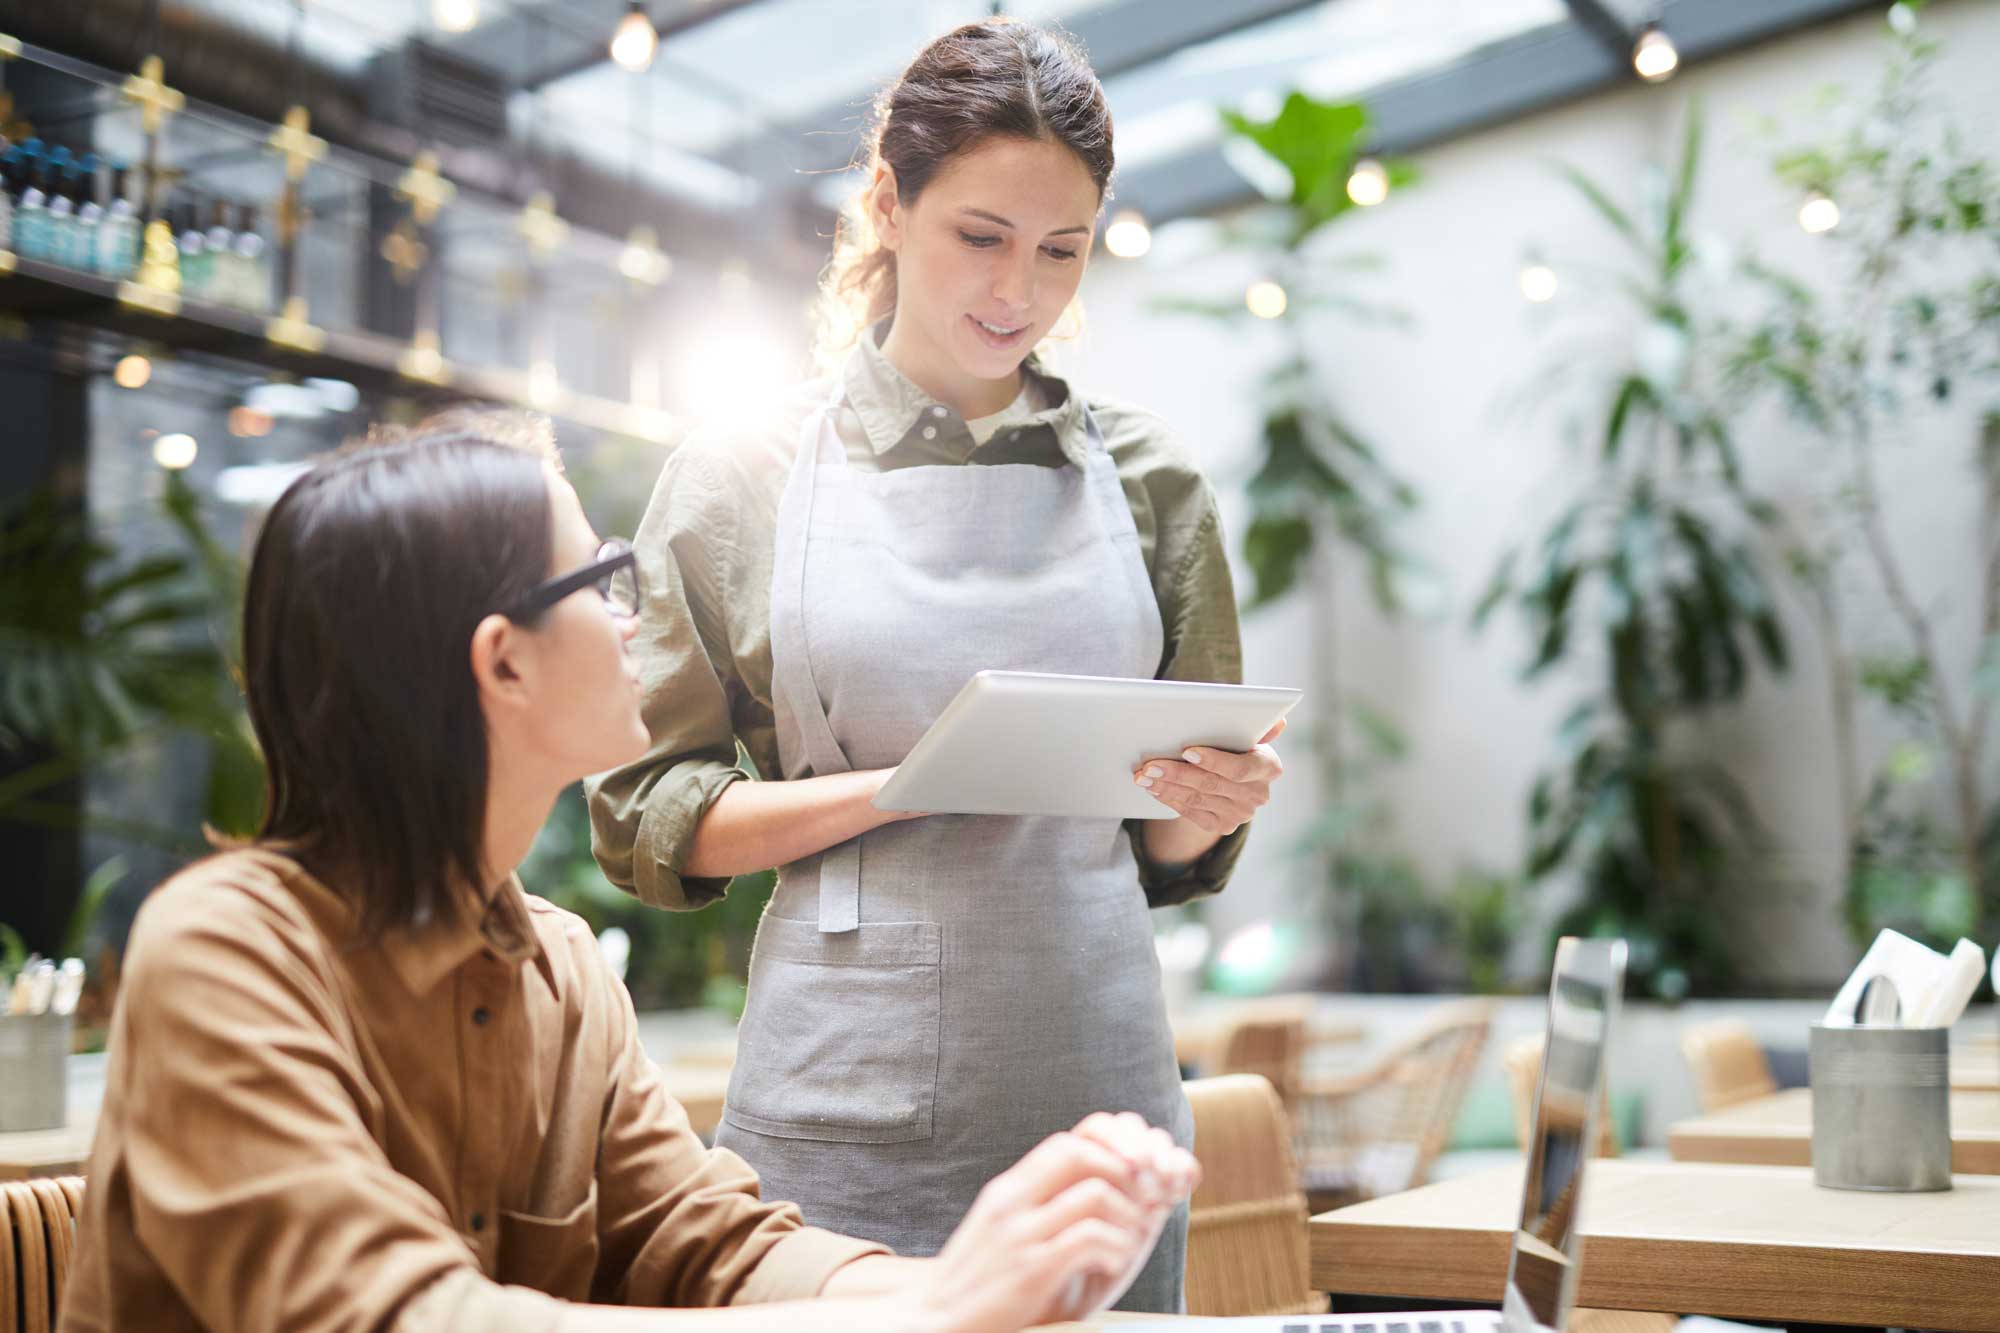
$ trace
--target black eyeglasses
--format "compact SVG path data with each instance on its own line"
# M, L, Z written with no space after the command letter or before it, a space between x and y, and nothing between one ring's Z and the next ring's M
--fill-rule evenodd
M503 613L510 619L519 621L533 618L562 599L593 584L613 614L624 617L635 617L642 603L635 554L629 543L620 538L603 542L590 564L542 583Z

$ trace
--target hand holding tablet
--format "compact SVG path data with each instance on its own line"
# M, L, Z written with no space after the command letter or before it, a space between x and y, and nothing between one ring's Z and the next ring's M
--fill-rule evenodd
M873 800L880 810L1102 818L1173 819L1181 813L1136 784L1134 774L1143 762L1200 748L1238 756L1254 749L1302 697L1298 689L993 671L977 673L946 708ZM1173 784L1184 786L1192 768L1183 761L1173 765Z

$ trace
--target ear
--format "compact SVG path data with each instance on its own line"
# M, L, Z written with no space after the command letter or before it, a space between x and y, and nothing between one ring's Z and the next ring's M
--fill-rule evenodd
M491 724L496 710L511 711L528 707L534 664L528 637L507 617L493 613L482 619L473 632L469 647L470 664L479 696Z
M899 199L894 171L887 163L879 163L866 199L865 212L882 247L893 252L899 249L903 235L903 212Z

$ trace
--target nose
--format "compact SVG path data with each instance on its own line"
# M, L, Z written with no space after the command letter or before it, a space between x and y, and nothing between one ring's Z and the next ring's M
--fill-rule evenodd
M1010 312L1026 312L1033 304L1036 288L1035 255L1031 250L1025 259L1003 259L997 267L992 288L992 297L1007 307Z

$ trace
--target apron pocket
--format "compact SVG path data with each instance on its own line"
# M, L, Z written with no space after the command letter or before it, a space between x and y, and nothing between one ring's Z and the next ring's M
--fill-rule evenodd
M543 1217L501 1209L497 1279L504 1283L529 1287L567 1301L589 1300L599 1253L597 1229L597 1187L593 1180L584 1201L562 1217Z
M739 1028L738 1050L723 1118L743 1130L777 1137L851 1143L892 1143L928 1139L932 1133L941 1037L941 925L926 922L868 923L839 934L821 933L816 922L766 916L759 926L751 964L746 1012Z

